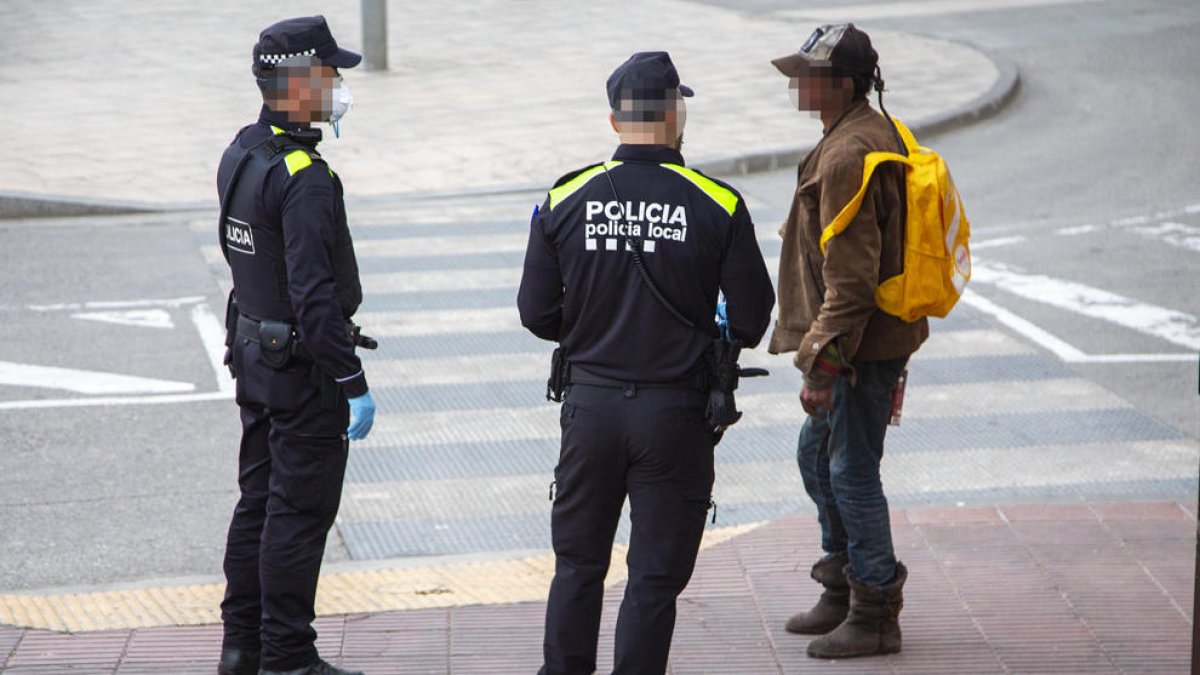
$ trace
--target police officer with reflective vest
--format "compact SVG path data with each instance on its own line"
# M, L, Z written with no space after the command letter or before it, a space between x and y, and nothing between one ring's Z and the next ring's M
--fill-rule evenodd
M680 151L685 114L684 97L691 96L666 52L636 53L613 72L607 83L611 124L622 140L611 161L587 167L562 177L533 216L518 300L522 324L539 337L559 343L557 376L566 389L561 411L562 440L552 512L552 539L557 562L545 619L543 675L588 674L595 670L603 587L623 502L629 496L632 525L628 556L629 578L616 627L614 673L664 673L674 627L676 598L691 579L714 481L714 430L706 421L710 354L719 331L712 319L719 292L726 294L728 333L750 347L761 339L769 323L774 294L744 199L729 186L686 167Z
M365 438L374 420L374 405L355 346L372 346L350 321L362 299L356 260L346 218L341 182L315 149L323 134L312 123L339 120L351 100L338 71L358 64L362 56L339 48L322 16L288 19L265 28L253 50L253 71L265 99L258 122L242 129L225 152L219 166L220 244L232 272L233 284L227 321L230 368L235 377L243 430L239 460L240 498L230 524L224 566L228 586L221 606L225 637L218 672L224 675L256 674L327 675L350 673L321 661L314 646L314 599L327 533L334 521L340 500L349 441Z

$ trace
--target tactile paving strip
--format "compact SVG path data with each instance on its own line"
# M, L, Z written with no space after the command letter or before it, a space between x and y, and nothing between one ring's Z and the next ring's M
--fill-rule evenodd
M554 555L546 554L515 559L336 573L321 576L317 599L317 615L325 615L485 604L500 604L544 599L554 570ZM60 594L0 594L0 624L68 632L109 630L143 627L207 624L220 622L219 607L224 589L223 583ZM710 547L751 530L754 525L706 530L702 548ZM613 551L613 561L606 584L615 584L625 580L624 546L616 545Z

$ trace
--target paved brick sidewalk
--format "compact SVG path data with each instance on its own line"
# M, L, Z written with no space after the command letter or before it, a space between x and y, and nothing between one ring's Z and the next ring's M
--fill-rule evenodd
M818 532L811 516L787 516L703 552L692 584L681 599L671 666L672 674L751 675L815 673L967 673L1176 674L1188 670L1196 516L1194 506L1175 503L1100 503L906 510L893 512L897 551L911 569L903 615L904 651L898 655L838 663L809 659L803 654L808 638L786 634L781 627L791 612L808 607L818 594L806 571L818 548ZM318 619L319 648L326 657L377 675L396 673L533 673L539 665L543 602L328 617ZM211 673L219 647L220 627L205 626L88 633L72 635L0 627L0 671L12 675L39 673ZM600 673L611 667L612 631L622 587L609 589L601 642Z
M557 175L608 154L613 143L603 86L609 71L635 50L668 49L697 95L689 104L687 155L692 162L805 146L819 138L819 122L789 111L785 82L768 60L797 47L818 22L783 16L757 18L685 0L647 0L617 11L617 5L569 0L562 2L391 3L389 72L355 71L347 77L357 105L343 123L343 137L321 147L353 195L385 195L548 183ZM69 3L10 0L0 4L0 25L9 26L0 58L0 98L20 104L13 112L18 131L5 138L9 161L0 166L0 191L158 204L213 204L215 162L236 129L256 117L260 100L249 71L251 46L261 28L287 15L325 13L341 43L352 49L362 45L358 0L307 1L276 5L228 0L132 3L115 0ZM889 110L912 123L973 101L990 90L1001 73L989 58L967 46L904 34L873 31L891 93Z

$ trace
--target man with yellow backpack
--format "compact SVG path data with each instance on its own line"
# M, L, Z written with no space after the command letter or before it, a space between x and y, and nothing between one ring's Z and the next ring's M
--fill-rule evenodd
M791 211L783 227L778 288L779 317L768 349L773 353L796 351L794 362L805 378L800 400L807 416L800 433L797 456L805 489L817 505L824 555L812 566L811 577L825 588L815 606L788 619L787 631L821 636L808 643L807 655L819 658L845 658L901 651L899 619L907 570L895 557L886 500L879 477L886 427L899 410L907 361L929 334L927 315L944 316L956 301L971 273L966 243L969 227L948 172L935 153L919 146L905 127L870 107L866 96L875 89L882 109L883 79L868 35L850 23L818 27L798 52L772 61L788 80L794 106L821 118L825 135L801 163Z

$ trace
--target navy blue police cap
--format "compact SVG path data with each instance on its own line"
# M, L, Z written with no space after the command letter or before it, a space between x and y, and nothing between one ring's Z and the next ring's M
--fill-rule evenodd
M261 32L253 51L254 59L253 69L256 75L263 69L270 70L286 59L299 56L317 57L322 64L338 68L351 68L359 64L362 58L360 54L340 48L337 44L323 15L300 17L282 20L268 27Z
M694 92L691 88L680 84L680 77L667 52L637 52L614 70L607 81L607 91L610 107L614 110L619 110L621 99L645 100L660 100L677 95L687 97L693 96Z

